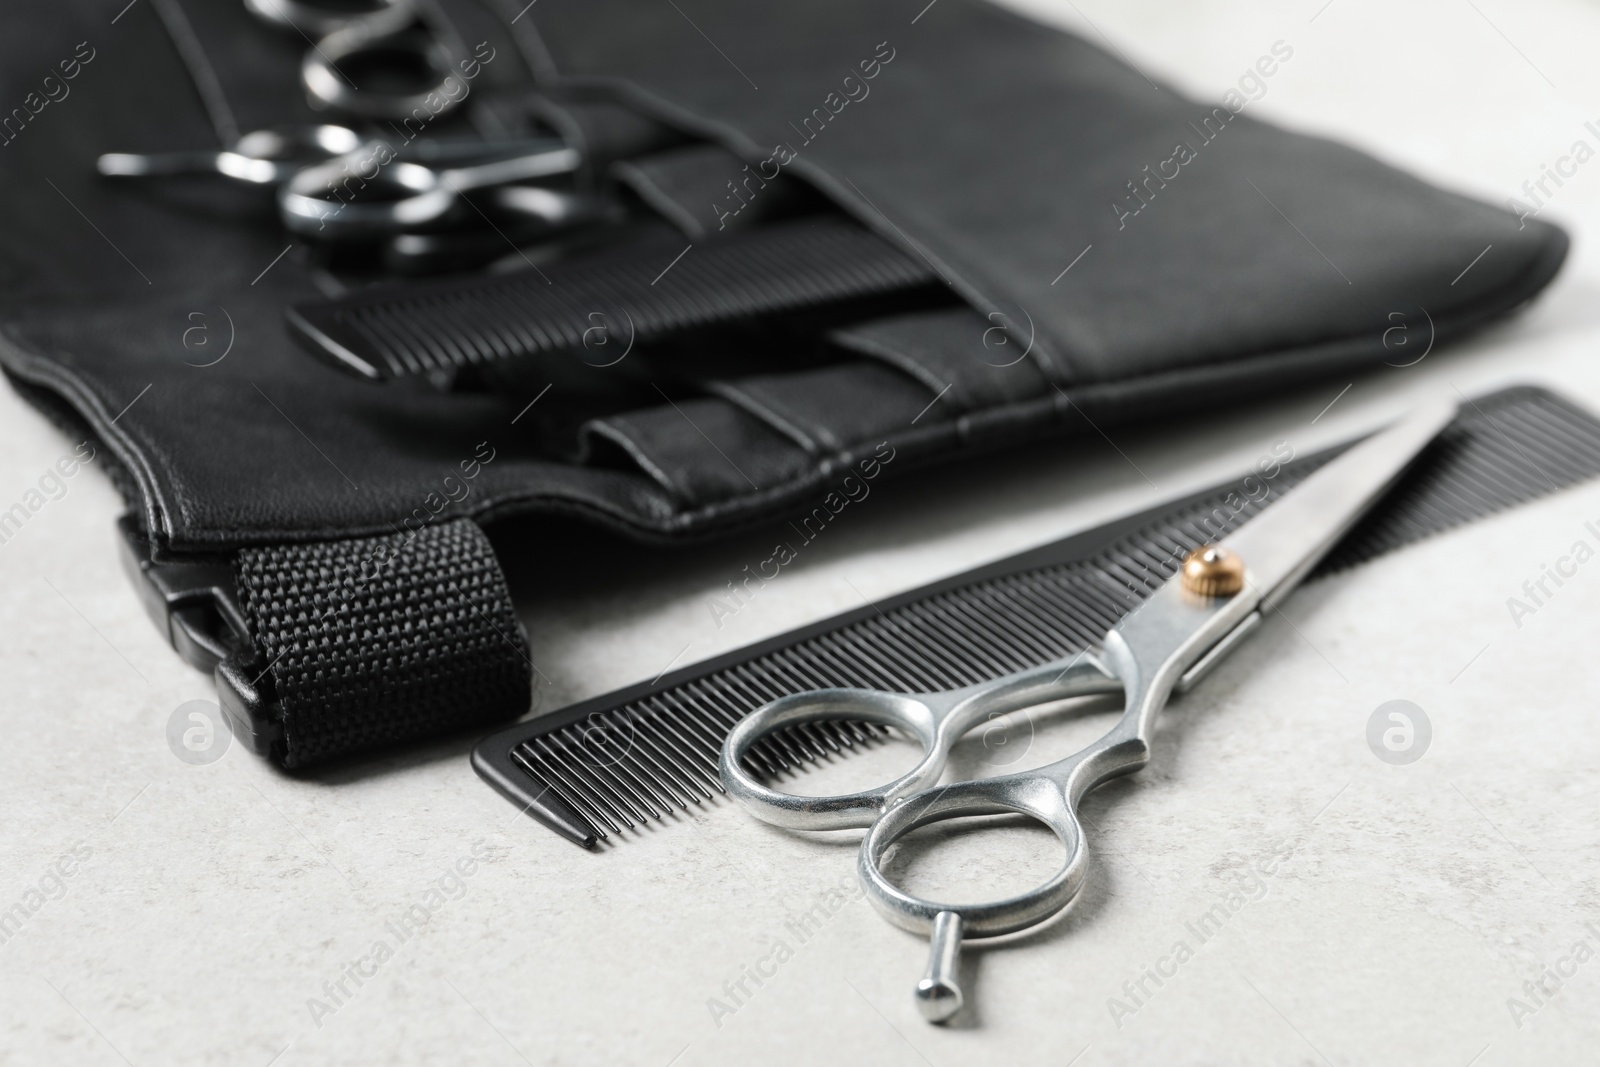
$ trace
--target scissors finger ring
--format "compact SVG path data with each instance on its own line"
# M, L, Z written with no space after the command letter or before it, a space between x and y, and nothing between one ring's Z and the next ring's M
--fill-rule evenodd
M339 29L358 27L373 35L396 31L410 23L416 17L411 0L355 0L342 3L317 2L313 0L243 0L247 9L264 22L314 38L322 37Z
M300 170L279 190L280 217L291 232L328 239L364 239L432 225L443 221L467 191L573 172L581 162L578 151L555 139L535 143L504 158L470 166L442 169L397 159L383 144L371 146L371 155L364 150Z
M430 121L455 108L466 96L466 82L452 68L450 55L439 41L425 32L409 30L377 36L363 26L354 26L333 31L304 55L300 76L313 108L326 108L370 119L402 120L416 118Z
M995 716L1064 698L1122 691L1122 683L1094 656L1084 653L994 681L934 694L899 694L859 689L820 689L781 698L744 717L731 731L721 752L720 773L727 789L754 817L790 829L819 830L870 826L900 800L937 782L946 766L951 748L973 727ZM859 719L895 728L921 742L925 753L921 761L906 774L879 787L857 793L820 797L784 793L763 785L746 769L744 757L755 743L778 729L811 721Z

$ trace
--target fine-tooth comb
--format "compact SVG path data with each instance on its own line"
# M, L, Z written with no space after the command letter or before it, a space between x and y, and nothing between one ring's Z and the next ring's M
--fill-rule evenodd
M1339 451L1335 449L1287 463L1270 479L1259 472L1200 493L678 671L659 680L595 698L514 726L482 740L473 753L473 767L490 785L559 834L586 846L647 827L722 793L716 764L724 736L742 716L776 697L819 687L861 686L911 692L962 687L1095 647L1108 629L1172 574L1188 550L1226 535ZM1314 575L1326 576L1441 532L1600 475L1600 420L1546 390L1519 386L1471 402L1389 494L1324 560ZM788 774L888 737L883 728L860 722L823 722L794 727L758 744L746 765L758 778Z
M823 217L761 227L687 249L668 243L610 251L512 274L386 287L293 306L285 312L291 334L310 351L346 371L371 380L397 378L499 360L581 350L597 326L617 335L623 348L707 325L899 292L938 282L932 267L852 222Z

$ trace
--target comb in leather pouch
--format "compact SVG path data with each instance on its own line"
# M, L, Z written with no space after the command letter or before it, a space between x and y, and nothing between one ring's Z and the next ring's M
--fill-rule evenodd
M38 121L6 146L0 200L0 364L22 393L105 454L130 507L129 562L160 625L195 664L215 670L225 703L262 753L296 767L511 717L527 708L528 651L481 523L516 514L570 514L651 541L705 537L796 513L823 497L839 471L892 447L897 470L1057 436L1218 406L1319 377L1404 362L1385 342L1398 321L1440 343L1513 311L1552 279L1568 249L1562 231L1427 184L1349 147L1258 122L1242 97L1192 101L1085 41L978 0L850 2L696 3L693 24L670 4L545 0L518 15L486 0L436 0L424 20L485 48L470 100L438 124L440 137L560 135L584 157L573 183L626 205L637 225L598 241L511 249L498 264L417 285L290 241L270 213L233 211L212 195L98 179L97 152L217 145L224 113L237 130L322 121L296 82L305 40L263 34L242 4L174 0L121 13L73 91L70 122ZM30 8L26 49L68 56L105 11L87 0ZM623 359L579 344L592 314L644 328ZM325 339L392 381L379 388L307 355L286 322L320 346ZM217 344L201 359L182 340L199 324ZM180 49L162 19L177 7L190 22ZM13 100L33 90L20 72L0 70ZM199 92L186 59L203 52L210 77Z
M708 248L691 258L675 243L623 250L508 275L385 289L291 307L287 313L290 328L311 351L364 378L383 379L500 360L603 351L596 364L626 357L625 348L703 326L925 286L938 279L928 266L848 221L825 219L807 224L776 225Z

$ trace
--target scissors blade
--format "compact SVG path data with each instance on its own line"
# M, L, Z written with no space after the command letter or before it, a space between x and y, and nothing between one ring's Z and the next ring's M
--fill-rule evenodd
M1421 405L1398 422L1357 444L1307 477L1278 501L1221 543L1244 562L1248 581L1255 587L1265 607L1292 590L1394 483L1423 450L1456 417L1457 403L1442 399Z

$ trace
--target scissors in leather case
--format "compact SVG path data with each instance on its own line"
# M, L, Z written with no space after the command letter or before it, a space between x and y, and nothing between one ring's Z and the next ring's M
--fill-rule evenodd
M732 729L721 750L720 771L726 790L758 818L784 828L812 830L867 827L856 865L867 898L893 924L932 937L929 964L915 994L924 1017L941 1023L959 1011L964 1000L957 976L961 939L1003 936L1044 922L1070 904L1086 880L1088 861L1079 809L1083 796L1103 782L1142 768L1149 761L1155 720L1170 697L1194 685L1262 621L1264 612L1287 596L1455 416L1455 403L1430 403L1331 460L1221 543L1195 549L1172 578L1106 634L1100 656L1086 653L961 689L937 693L905 694L862 689L820 689L780 698L749 714ZM894 885L881 869L887 849L915 828L957 818L1015 813L1029 816L1052 829L1066 850L1064 865L1037 889L981 904L952 904L917 898ZM755 779L742 761L754 743L777 729L826 719L857 719L888 726L920 740L925 756L910 773L876 788L847 795L803 796L775 791ZM1064 759L1029 771L938 785L950 751L963 734L991 717L1068 698L1121 691L1125 704L1119 720L1101 739Z
M103 153L96 169L107 178L144 179L190 174L219 176L244 185L274 188L281 220L290 232L318 241L338 243L389 242L395 256L404 261L411 246L449 243L438 234L490 229L502 246L509 237L490 222L490 214L509 225L511 238L535 239L613 220L616 206L592 195L527 183L571 175L582 162L579 151L554 136L496 140L420 137L380 119L438 118L466 97L466 75L454 72L443 44L418 26L419 11L414 0L246 0L245 7L263 21L317 42L307 53L301 76L313 106L344 114L355 125L290 123L247 132L223 148L154 153ZM397 149L387 143L390 130L409 138Z
M596 197L517 183L569 174L581 163L579 153L557 138L527 138L502 141L420 140L396 150L381 140L368 140L352 128L334 124L306 125L289 124L248 132L229 148L156 153L105 153L97 158L97 171L107 177L144 179L186 174L214 175L247 185L276 187L281 220L292 233L332 241L376 240L408 232L460 228L464 193L490 189L490 207L515 219L539 220L552 229L598 220L606 213Z

